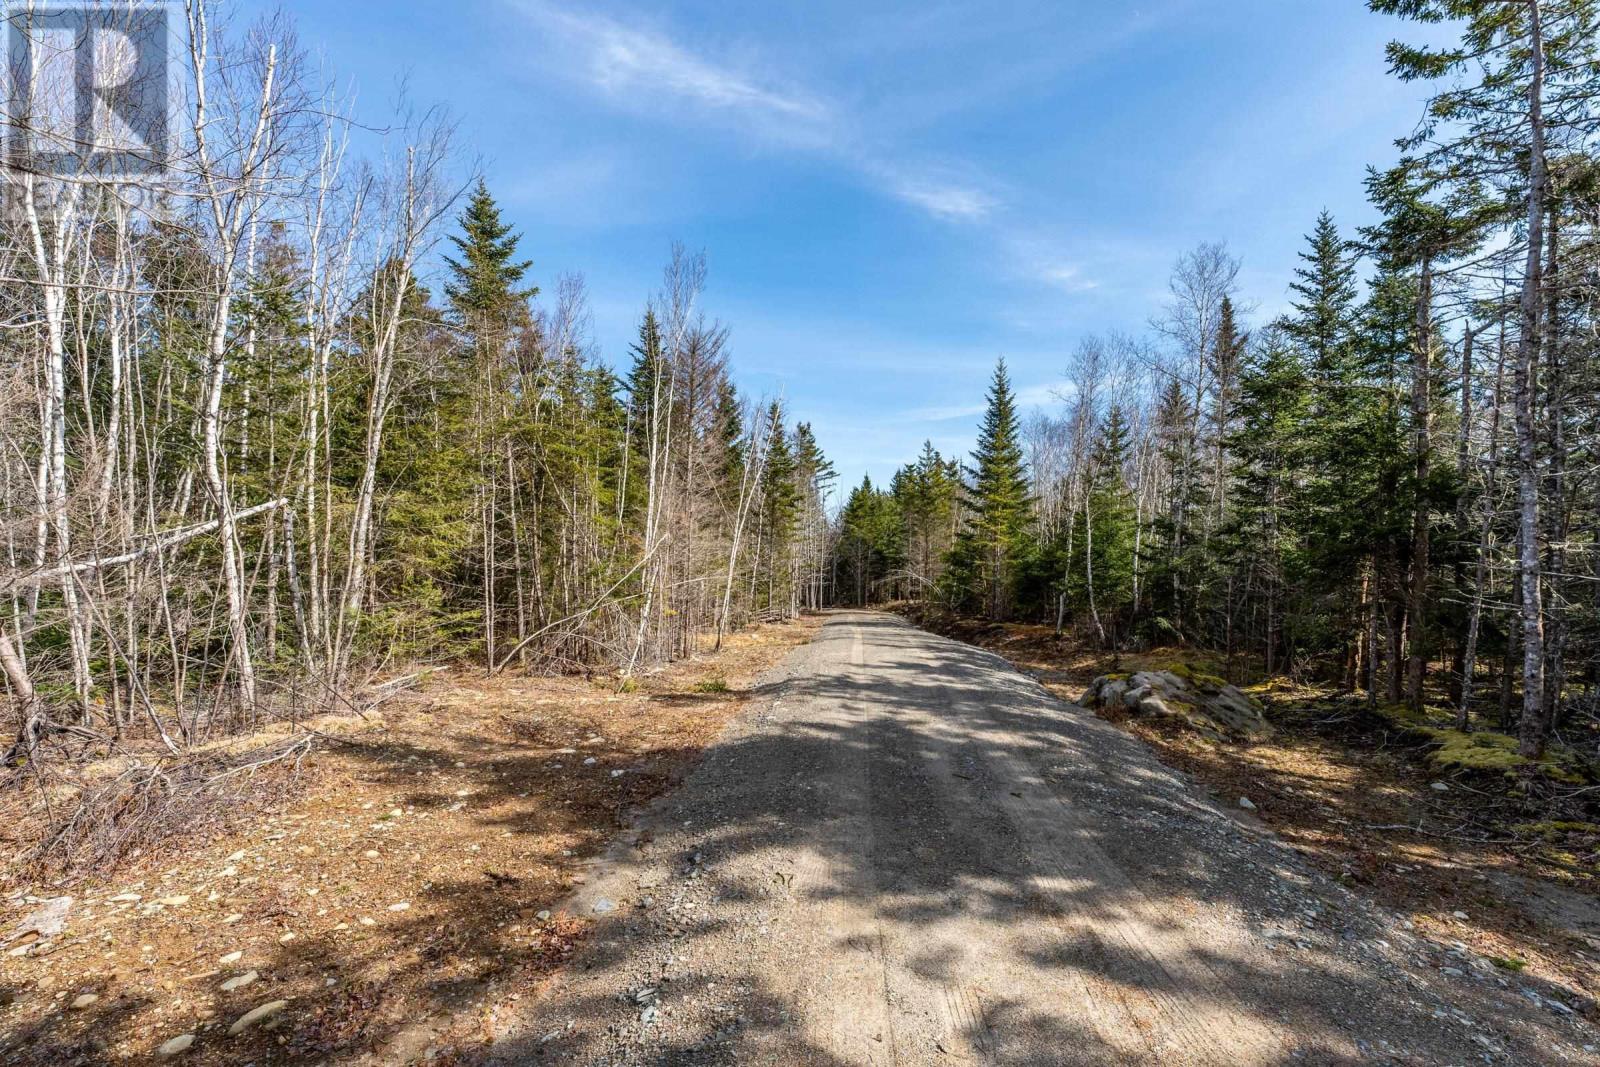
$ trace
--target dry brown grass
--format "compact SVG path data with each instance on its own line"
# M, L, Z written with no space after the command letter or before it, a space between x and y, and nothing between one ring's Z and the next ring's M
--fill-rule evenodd
M40 899L68 891L77 896L65 934L17 955L0 955L0 1062L23 1064L142 1062L163 1040L188 1032L199 1036L184 1061L199 1064L337 1062L376 1050L388 1055L472 1038L477 1009L522 992L567 957L585 924L539 913L556 905L627 818L679 780L748 698L753 679L816 629L817 620L759 626L736 636L724 651L645 677L633 693L580 679L446 674L362 717L320 719L325 737L294 775L287 766L270 771L272 805L196 825L166 824L165 836L136 845L123 860L65 888L40 882L12 886L0 922L7 931ZM229 1039L226 1026L258 1003L289 1000L277 1028ZM258 978L233 992L221 991L223 981L254 970ZM70 1007L84 993L99 998L80 1009Z

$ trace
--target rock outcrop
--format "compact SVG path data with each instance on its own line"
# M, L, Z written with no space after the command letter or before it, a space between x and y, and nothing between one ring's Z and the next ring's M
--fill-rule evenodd
M1206 733L1255 739L1271 734L1260 703L1223 679L1195 671L1185 665L1176 665L1170 669L1137 671L1131 674L1109 674L1095 678L1079 703L1094 710L1124 710L1135 715L1178 719Z

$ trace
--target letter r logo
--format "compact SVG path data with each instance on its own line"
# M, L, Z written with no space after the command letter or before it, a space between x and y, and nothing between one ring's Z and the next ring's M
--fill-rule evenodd
M149 0L105 0L71 4L7 4L8 105L5 120L5 158L10 167L63 176L86 173L109 178L149 175L164 169L168 159L168 13L166 4Z

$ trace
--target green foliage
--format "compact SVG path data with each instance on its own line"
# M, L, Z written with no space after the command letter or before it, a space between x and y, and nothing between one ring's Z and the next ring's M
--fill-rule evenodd
M1013 586L1018 564L1030 548L1032 511L1015 403L1004 359L997 362L988 394L988 403L970 470L965 503L969 519L959 538L950 573L955 597L960 603L980 603L992 618L1007 617L1016 595Z
M894 496L876 489L865 476L861 485L852 491L841 512L839 522L839 541L835 551L840 568L835 594L845 602L863 606L881 597L883 582L902 566L905 557L903 520Z
M500 321L539 290L533 287L518 289L518 285L532 264L515 259L519 237L508 223L501 220L499 208L481 177L458 221L463 233L449 237L459 252L460 258L445 257L452 279L445 285L445 293L456 313L465 321Z
M1101 429L1088 465L1088 493L1072 535L1063 593L1071 610L1088 613L1108 643L1119 647L1129 627L1133 601L1135 574L1136 508L1125 470L1130 454L1129 428L1121 408L1113 405Z
M903 526L902 541L906 565L910 574L910 595L921 596L938 587L946 556L954 541L962 488L958 471L941 457L930 441L925 441L922 452L917 460L895 473L890 491Z

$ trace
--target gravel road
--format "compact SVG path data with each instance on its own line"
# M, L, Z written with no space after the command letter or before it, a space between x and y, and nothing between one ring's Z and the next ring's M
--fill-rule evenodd
M1241 813L1159 763L1140 742L1051 695L992 654L922 632L892 615L840 612L766 680L751 708L687 781L599 864L569 906L599 919L594 937L564 975L495 1020L497 1062L599 1064L1170 1064L1187 1065L1600 1063L1596 1030L1555 990L1409 932L1403 922L1321 876Z

